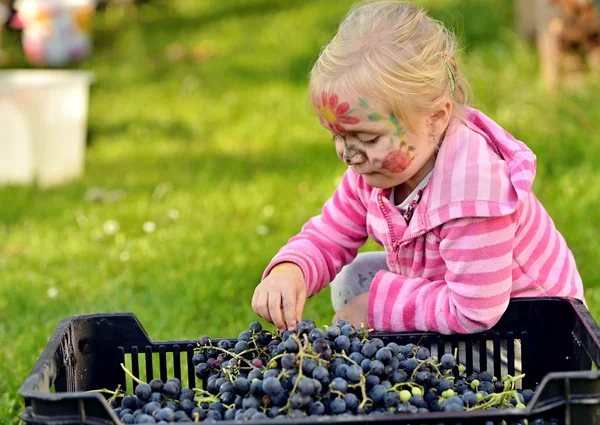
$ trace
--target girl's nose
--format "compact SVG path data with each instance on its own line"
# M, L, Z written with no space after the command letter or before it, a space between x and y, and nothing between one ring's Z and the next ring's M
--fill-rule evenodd
M366 158L364 154L355 150L350 149L346 149L344 152L343 157L343 161L349 165L354 165L359 164L365 162Z

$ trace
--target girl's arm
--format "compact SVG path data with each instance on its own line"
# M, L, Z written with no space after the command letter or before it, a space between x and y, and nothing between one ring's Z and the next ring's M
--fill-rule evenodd
M311 296L317 293L334 278L344 265L348 264L356 257L358 249L365 243L368 237L366 226L366 203L361 199L361 195L367 196L369 189L365 182L360 179L358 174L349 168L345 173L339 186L331 197L325 204L320 215L312 218L303 226L301 232L292 238L288 242L276 255L263 274L263 279L268 275L273 267L282 262L291 262L297 264L302 270L307 286L307 295Z
M447 269L443 280L429 280L421 278L410 278L387 271L378 272L373 280L369 297L369 326L378 330L393 331L433 331L446 334L453 333L473 333L489 329L496 324L506 309L510 298L512 283L513 244L516 227L515 215L489 218L464 218L451 221L443 225L440 234L440 265L445 265Z

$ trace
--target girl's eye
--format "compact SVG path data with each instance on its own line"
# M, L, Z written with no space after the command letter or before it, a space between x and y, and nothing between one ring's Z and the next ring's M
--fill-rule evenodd
M372 139L367 140L363 140L359 139L362 144L369 145L375 144L379 140L379 136L376 137Z

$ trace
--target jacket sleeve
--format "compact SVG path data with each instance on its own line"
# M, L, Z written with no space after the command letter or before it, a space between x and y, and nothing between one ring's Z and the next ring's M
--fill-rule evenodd
M474 333L486 330L496 324L506 309L510 298L512 283L513 242L516 229L515 215L488 218L462 218L450 221L443 225L440 232L440 257L447 269L443 280L431 280L407 277L386 271L380 271L375 275L369 294L369 326L378 330L398 332L405 331L432 331L445 334L456 333Z
M302 270L307 286L307 295L311 296L317 293L325 286L331 282L343 266L351 262L356 256L359 248L364 245L368 237L366 226L366 201L368 189L358 174L348 168L343 177L340 184L332 196L323 206L321 214L310 219L302 228L299 234L290 239L286 245L280 250L267 267L263 274L263 280L275 265L284 262L291 262L297 264Z

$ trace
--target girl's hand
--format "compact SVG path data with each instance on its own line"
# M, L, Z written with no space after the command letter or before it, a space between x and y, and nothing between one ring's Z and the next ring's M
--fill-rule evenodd
M337 313L333 318L333 323L339 319L344 319L354 326L356 329L360 329L362 325L368 328L368 311L369 293L364 293L353 298L343 307Z
M304 280L303 273L299 266L292 263L281 263L273 268L267 277L256 287L252 301L252 307L255 313L270 323L274 324L280 331L284 331L285 329L294 330L296 323L302 320L302 314L307 295L306 284Z

